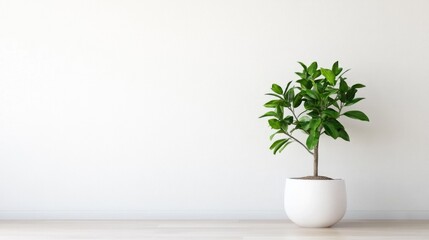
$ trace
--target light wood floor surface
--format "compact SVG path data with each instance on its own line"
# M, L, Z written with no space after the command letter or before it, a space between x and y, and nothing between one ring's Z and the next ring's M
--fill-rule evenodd
M333 240L338 239L345 240L378 239L395 240L429 240L429 220L419 221L344 221L331 228L319 229L300 228L287 221L276 220L210 221L205 220L199 221L190 220L179 221L162 220L158 221L0 221L0 240L70 240L74 239L79 240L134 240L141 239L184 240L278 240L286 239L295 240Z

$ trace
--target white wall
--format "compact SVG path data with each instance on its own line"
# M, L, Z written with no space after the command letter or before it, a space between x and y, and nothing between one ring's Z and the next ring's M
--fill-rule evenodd
M348 218L429 218L428 149L429 28L428 1L355 0L307 1L154 1L11 1L0 0L0 218L284 218L282 198L285 177L311 175L311 157L297 145L291 145L286 153L275 156L268 150L270 130L264 120L257 118L266 110L261 106L267 99L265 95L273 82L282 83L294 79L293 73L301 68L295 61L310 62L317 59L323 66L329 66L336 60L353 70L348 74L350 80L367 84L360 94L368 99L358 106L370 115L371 123L344 120L352 139L351 144L324 138L321 147L321 174L346 179L349 199Z

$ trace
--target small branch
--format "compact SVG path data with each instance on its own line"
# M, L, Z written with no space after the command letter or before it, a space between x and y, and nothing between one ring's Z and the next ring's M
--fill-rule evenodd
M294 111L291 107L287 108L292 112L293 115L296 120L297 121L298 121L298 117L296 115Z
M300 141L294 137L290 134L286 132L285 133L285 134L300 144L312 155L314 154L307 148L305 144L304 144Z
M344 107L344 103L341 102L339 110L339 115L341 115L342 108Z
M303 114L309 111L307 110L306 110L302 112L298 115L298 118Z
M348 69L346 70L341 74L336 78L339 78L341 77L350 70L352 69Z

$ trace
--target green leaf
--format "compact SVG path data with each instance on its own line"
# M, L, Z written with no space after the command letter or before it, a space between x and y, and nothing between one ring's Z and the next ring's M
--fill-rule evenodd
M312 110L316 108L317 108L316 103L314 101L310 100L306 100L305 102L304 100L304 108L307 110ZM309 116L311 116L310 113Z
M316 92L312 90L307 89L303 91L306 95L313 99L317 100L318 98L318 96Z
M279 95L271 93L267 93L264 95L268 95L273 96L278 98L283 99L283 97Z
M354 99L355 95L357 91L357 89L353 88L349 88L351 89L347 91L346 96L346 102L348 102Z
M274 155L275 154L284 146L288 143L289 139L285 139L287 140L285 141L280 142L273 150Z
M276 112L272 111L268 112L263 115L258 118L261 118L270 116L274 117L278 117Z
M311 118L309 116L305 116L305 115L301 117L300 116L299 121L303 122L307 122L311 121Z
M327 109L323 111L322 110L322 115L323 115L333 118L337 118L339 117L339 113L333 109L331 108L329 108Z
M329 69L327 69L321 68L321 72L322 74L327 80L330 84L331 85L335 85L335 74Z
M293 116L288 116L283 119L285 122L285 123L289 125L293 123Z
M286 101L290 103L293 103L295 95L294 90L294 88L290 88L292 89L289 89L285 97Z
M310 124L311 118L307 116L302 116L304 117L301 117L297 123L295 130L296 129L300 129L304 131L305 132L307 132L310 128Z
M366 98L356 98L346 103L345 106L350 106Z
M300 79L300 80L295 81L300 84L301 88L306 89L310 89L312 86L312 82L308 80L304 79Z
M342 128L339 132L339 137L345 140L346 141L350 141L350 139L348 133L343 129Z
M339 92L338 96L340 101L344 103L347 101L346 97L346 93L340 92Z
M299 107L302 102L302 94L298 93L295 97L295 99L293 101L293 107L295 108Z
M275 119L269 119L268 122L270 126L274 129L279 129L281 128L281 124L279 120Z
M315 107L312 111L308 112L307 115L313 118L317 118L319 117L319 113L317 107Z
M286 141L288 139L280 139L278 140L277 140L273 143L272 144L270 147L271 150L273 150L276 146L282 142Z
M276 110L277 116L279 119L283 119L284 109L283 107L279 106L277 106Z
M338 61L337 61L333 64L332 69L333 73L337 76L338 75L341 73L342 69L342 68L339 67Z
M294 73L303 79L306 79L307 77L306 73L296 72Z
M293 81L289 81L288 84L287 84L285 89L284 92L285 93L288 91L289 87L292 82Z
M318 127L319 127L321 123L321 119L319 118L314 118L310 120L310 127L312 131L316 131Z
M286 117L281 121L280 122L281 126L280 124L282 130L285 132L289 131L288 130L289 125L293 123L293 118L292 116L288 116Z
M327 122L329 122L334 125L337 130L340 131L342 129L344 129L344 127L338 120L331 118L332 119L328 119Z
M272 88L270 89L274 90L272 91L278 94L283 94L283 90L282 89L279 85L275 84L272 84Z
M308 68L307 71L309 75L313 75L317 69L318 65L317 62L313 62Z
M323 125L327 134L335 139L337 139L339 137L339 133L336 127L333 123L329 122L324 122Z
M332 72L336 75L337 75L338 67L338 61L337 61L333 64L332 68Z
M330 104L331 104L337 108L338 110L340 108L337 102L338 101L333 100L335 99L329 98L330 102Z
M364 121L369 121L369 118L364 113L360 111L355 110L353 111L349 111L344 113L343 115L344 115L350 118L355 119L361 120Z
M307 67L304 63L300 62L298 62L303 68L305 73L306 71L307 73Z
M321 75L321 71L319 70L318 70L314 72L312 76L313 79L315 79Z
M343 93L347 92L349 89L349 87L346 82L342 79L340 81L340 86L339 90Z
M281 146L278 150L279 154L280 153L285 149L285 147L291 143L293 142L291 141L287 141L287 142L282 145L284 146ZM288 140L290 140L289 138Z
M276 135L280 133L284 133L283 132L282 130L278 130L278 131L271 135L270 134L270 139L271 141L274 137Z
M307 139L306 142L306 144L307 148L311 150L314 149L318 142L319 138L319 137L318 133L313 133L315 134L310 134Z
M325 90L329 95L336 94L338 93L339 89L334 88L330 87L326 87Z
M271 108L276 108L276 107L281 105L282 104L282 100L272 100L264 104L264 107Z
M273 150L273 153L276 154L279 149L290 140L288 139L278 139L280 140L276 140L270 147L271 150Z
M285 132L289 131L288 130L289 125L285 122L284 121L280 121L281 126L281 130Z
M362 84L354 84L351 88L355 89L359 88L363 88L366 86Z

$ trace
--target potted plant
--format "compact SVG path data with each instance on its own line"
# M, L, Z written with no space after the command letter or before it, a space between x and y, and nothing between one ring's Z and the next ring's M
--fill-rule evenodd
M301 72L295 72L299 76L298 80L288 82L284 88L276 84L272 84L272 92L265 94L275 98L263 105L271 110L260 117L269 117L268 124L275 131L269 139L280 137L271 144L270 148L274 154L282 152L290 143L296 142L313 156L313 175L304 177L287 179L285 189L285 210L290 220L302 227L329 227L341 220L346 210L346 193L344 180L331 178L319 175L319 143L321 136L326 135L334 139L350 140L349 135L339 120L342 116L364 121L369 121L367 115L357 110L345 110L365 98L356 97L357 90L366 86L359 83L349 86L344 75L348 70L344 71L336 61L331 68L319 68L316 61L307 66L299 61L299 63L303 68ZM299 139L305 136L305 142ZM300 137L295 134L301 133Z

